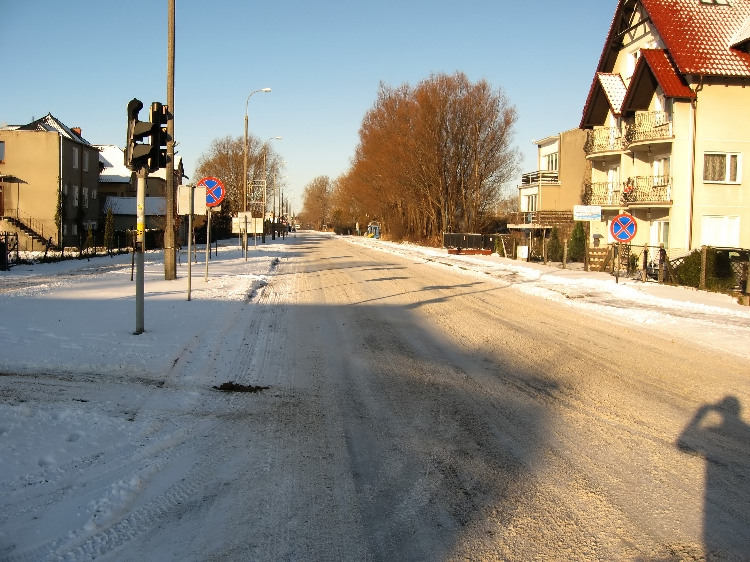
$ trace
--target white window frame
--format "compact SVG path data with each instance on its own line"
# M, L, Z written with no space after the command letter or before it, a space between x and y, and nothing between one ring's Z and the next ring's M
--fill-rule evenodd
M78 169L79 167L79 150L77 146L73 146L72 148L73 160L73 169Z
M701 245L720 247L738 247L740 239L741 217L734 215L703 215L701 218ZM715 230L711 230L709 235L709 226Z
M77 185L73 185L72 187L73 193L73 206L78 208L79 204L79 190Z
M704 152L703 167L703 182L711 184L729 184L734 185L742 183L742 153L736 152L706 151ZM724 178L720 180L706 179L706 156L725 156L725 167ZM733 181L730 177L731 171L731 163L734 158L736 161L736 177Z

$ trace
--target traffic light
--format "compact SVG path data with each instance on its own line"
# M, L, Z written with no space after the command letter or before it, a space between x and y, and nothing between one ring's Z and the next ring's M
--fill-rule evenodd
M151 135L152 131L152 123L148 122L142 122L138 120L138 115L143 106L141 101L135 98L128 103L127 110L128 123L127 124L127 138L124 155L124 164L133 171L137 171L148 165L148 159L151 152L151 145L142 142L145 137Z
M150 142L151 148L149 154L148 164L150 172L155 172L159 169L166 168L168 163L167 154L167 143L170 139L167 130L167 125L172 116L168 111L168 107L158 102L152 102L150 110L151 128L151 138Z

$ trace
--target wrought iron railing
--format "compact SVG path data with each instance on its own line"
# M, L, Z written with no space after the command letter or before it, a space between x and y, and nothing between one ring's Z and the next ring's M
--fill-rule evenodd
M668 139L673 137L672 121L669 119L669 115L663 111L652 112L638 111L635 115L634 122L626 127L626 141L628 145L634 143L651 140Z
M597 127L587 131L587 138L584 149L587 154L618 151L624 150L626 146L625 139L620 129L616 127Z

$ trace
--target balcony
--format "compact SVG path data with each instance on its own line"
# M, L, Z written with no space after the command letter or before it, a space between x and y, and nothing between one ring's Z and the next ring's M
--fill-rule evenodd
M622 183L618 182L594 182L586 191L583 198L586 205L613 206L660 205L671 205L671 186L672 178L668 176L639 176Z
M671 176L638 176L630 179L623 185L622 198L623 203L628 205L649 204L671 204L671 186L672 180Z
M537 170L539 171L529 172L522 175L522 179L521 186L528 186L542 184L555 184L559 183L559 175L557 171Z
M637 111L633 123L627 127L626 138L628 146L646 142L670 140L673 138L673 123L669 119L669 115L664 111L656 112Z
M620 129L616 127L596 127L592 130L587 131L587 139L583 149L587 155L591 155L612 152L624 151L626 145L625 140Z

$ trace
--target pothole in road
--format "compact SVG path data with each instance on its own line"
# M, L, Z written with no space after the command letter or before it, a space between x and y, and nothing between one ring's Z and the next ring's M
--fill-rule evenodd
M239 392L254 393L269 389L271 387L267 386L245 385L235 383L230 381L223 383L219 386L213 386L214 389L225 392Z

